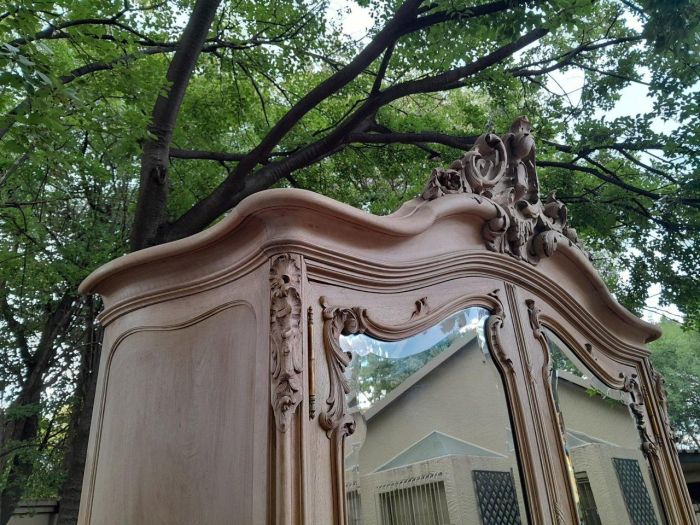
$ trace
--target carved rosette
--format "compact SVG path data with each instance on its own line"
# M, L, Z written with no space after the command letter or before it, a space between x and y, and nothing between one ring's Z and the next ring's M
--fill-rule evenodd
M293 255L283 254L273 260L270 271L271 304L270 309L270 340L271 402L278 430L284 433L288 429L290 421L302 399L302 374L303 366L301 324L302 303L300 294L301 280L301 272L298 264Z
M496 206L497 216L484 224L482 232L487 248L496 252L507 253L517 258L536 264L542 258L551 256L561 241L578 247L588 256L579 241L575 230L569 226L566 207L552 191L542 203L539 197L539 185L535 165L535 143L527 117L520 117L513 122L509 132L502 137L490 133L479 136L473 148L447 168L435 168L421 195L424 200L431 200L450 194L464 193L488 199Z

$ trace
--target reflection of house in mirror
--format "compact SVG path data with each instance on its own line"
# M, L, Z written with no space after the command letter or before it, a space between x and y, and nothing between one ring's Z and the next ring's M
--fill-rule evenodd
M473 333L469 333L433 357L373 404L360 401L353 411L358 430L346 440L345 477L348 525L491 524L528 522L502 380L489 353ZM568 428L567 445L573 461L581 503L581 514L587 524L660 524L655 498L649 491L652 486L647 467L639 448L639 438L627 406L614 398L592 395L584 380L562 371L558 383L559 402Z
M580 518L585 525L608 524L618 524L649 525L662 523L650 471L640 448L640 438L626 402L626 394L613 390L602 390L591 385L597 381L583 378L564 370L558 370L555 390L559 405L566 427L566 444L573 466L579 498Z
M477 337L472 332L465 338L458 339L369 408L355 411L358 428L354 435L346 440L346 478L348 524L479 524L480 515L508 517L508 523L524 522L525 508L510 428L510 423L501 380L489 354L482 351Z

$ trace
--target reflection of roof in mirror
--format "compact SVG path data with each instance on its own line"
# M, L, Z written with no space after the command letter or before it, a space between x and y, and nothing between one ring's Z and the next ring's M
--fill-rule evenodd
M498 453L448 435L438 431L432 431L431 433L399 454L388 462L378 468L375 472L387 470L425 461L431 459L454 455L463 456L492 457L497 457L501 458L506 457Z
M583 432L571 429L566 429L566 441L569 449L590 444L602 444L616 447L620 447L617 444L595 437L589 435Z
M472 307L455 313L436 325L427 329L420 333L400 341L381 341L364 334L340 336L340 346L345 351L351 352L355 355L362 356L373 354L384 358L398 359L411 356L429 350L444 341L453 339L463 334L476 333L480 326L482 319L488 316L489 312L485 309L477 307Z
M404 379L404 380L377 402L372 405L364 414L365 418L369 420L400 396L459 351L473 344L476 339L476 334L471 334L468 338L456 341L445 350L425 363L413 373Z

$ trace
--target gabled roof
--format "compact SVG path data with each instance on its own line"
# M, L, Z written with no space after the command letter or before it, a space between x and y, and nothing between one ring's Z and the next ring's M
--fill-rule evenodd
M476 334L474 333L466 339L460 339L456 341L446 349L431 360L418 370L409 376L401 383L384 397L367 410L364 414L365 420L369 421L373 417L402 395L412 387L454 355L471 344L476 343Z
M470 456L500 458L505 458L506 456L437 431L434 431L429 434L392 459L388 462L378 468L375 472L379 472L421 462L432 459L448 456Z
M614 443L591 436L589 434L571 429L566 429L566 441L569 448L572 448L589 444L601 444L618 447L621 446Z

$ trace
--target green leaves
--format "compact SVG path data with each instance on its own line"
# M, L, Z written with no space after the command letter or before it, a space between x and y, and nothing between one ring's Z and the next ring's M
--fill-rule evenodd
M355 133L438 132L460 138L507 129L514 117L525 113L535 125L542 195L554 190L567 203L574 226L594 254L596 265L618 300L642 314L651 284L661 285L660 304L674 304L685 313L687 326L700 326L700 299L697 257L700 232L700 111L697 0L621 2L614 0L509 1L490 13L474 17L485 3L441 0L422 4L415 22L433 21L398 38L381 83L375 83L384 53L342 88L309 110L257 168L285 159L336 130L339 124L377 93L402 83L428 78L474 62L538 27L551 30L545 37L476 74L425 92L400 98L363 117ZM0 278L9 302L36 340L47 307L99 265L126 252L138 184L140 157L154 103L165 84L165 73L194 1L136 2L82 0L50 3L19 0L0 22ZM242 155L253 150L292 106L354 58L400 7L400 1L358 2L353 36L344 34L330 2L303 0L245 1L223 3L198 62L180 111L171 148ZM372 213L387 214L418 194L433 167L448 165L461 152L439 143L344 142L319 160L279 181L278 186L297 186L322 193ZM234 171L238 163L228 160L170 159L168 221L176 221ZM0 378L15 394L25 369L6 323L0 322ZM68 345L56 349L71 366L77 355ZM40 408L42 420L57 413L57 404ZM643 95L630 95L629 86L641 86Z
M651 361L665 379L665 388L667 393L669 414L672 426L679 443L687 447L696 448L700 447L700 333L696 331L685 331L676 323L663 318L661 328L664 334L663 338L651 344L652 351Z

